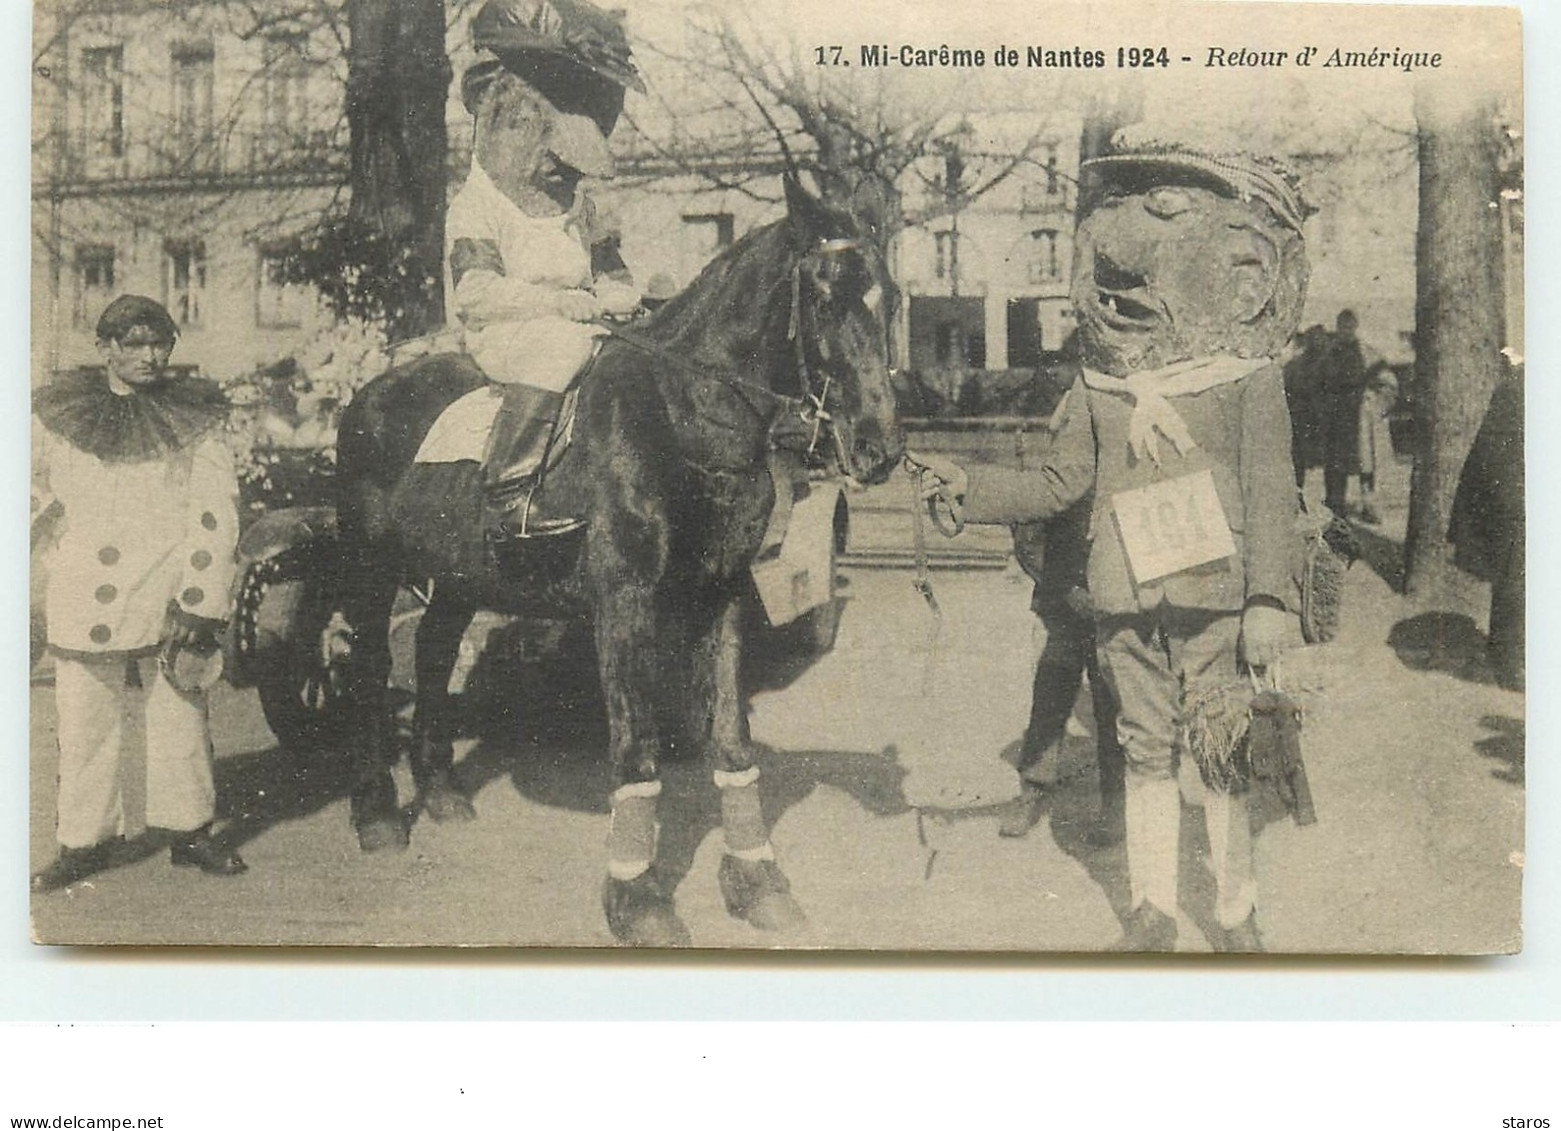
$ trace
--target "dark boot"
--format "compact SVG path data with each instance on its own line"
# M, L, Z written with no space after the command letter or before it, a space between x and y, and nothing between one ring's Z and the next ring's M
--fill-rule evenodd
M67 888L109 867L116 849L122 843L116 839L83 848L62 847L55 859L45 868L31 877L30 889L33 894L41 894Z
M503 386L503 399L493 427L484 461L484 491L489 534L497 540L561 534L581 527L582 521L574 516L550 515L540 506L539 489L545 474L549 451L564 403L565 395L517 383Z
M175 867L196 867L208 875L232 876L248 871L247 865L236 853L222 845L213 837L211 824L207 824L193 831L175 834L170 849L170 860Z
M1042 785L1022 779L1020 796L1007 804L1000 812L999 836L1014 838L1026 836L1039 821L1045 806L1046 797Z
M1217 924L1209 937L1214 950L1219 953L1262 953L1265 949L1262 938L1257 926L1255 909L1247 917L1243 922L1234 927L1224 927Z
M1128 917L1122 937L1111 948L1114 952L1174 952L1178 929L1176 919L1147 901L1134 909Z

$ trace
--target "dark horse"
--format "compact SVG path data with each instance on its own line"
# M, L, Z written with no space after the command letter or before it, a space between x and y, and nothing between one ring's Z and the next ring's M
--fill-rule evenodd
M436 820L470 818L473 809L452 780L450 674L462 635L476 608L591 617L610 732L612 822L604 903L610 929L623 942L667 946L688 940L654 860L656 796L670 720L681 720L691 747L709 756L720 792L726 851L719 876L729 911L761 927L782 927L802 918L769 845L739 686L741 602L776 499L775 478L795 476L822 455L859 482L883 481L903 453L887 368L883 269L848 218L826 208L787 178L787 218L756 230L713 261L688 289L652 316L605 342L580 387L573 442L543 489L588 521L583 534L512 543L502 556L484 543L476 465L444 465L443 497L428 465L412 463L420 442L444 407L485 382L468 358L454 354L434 355L391 370L364 387L343 415L339 437L340 523L347 572L346 615L356 634L348 685L353 769L352 818L363 850L406 845L409 833L387 765L388 619L398 584L434 579L416 643L417 700L412 765L420 809Z

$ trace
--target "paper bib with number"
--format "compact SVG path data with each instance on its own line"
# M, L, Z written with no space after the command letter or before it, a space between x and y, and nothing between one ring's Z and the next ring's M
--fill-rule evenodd
M1195 567L1227 558L1235 554L1235 546L1210 470L1205 470L1141 488L1119 492L1112 496L1113 511L1135 582L1146 583Z

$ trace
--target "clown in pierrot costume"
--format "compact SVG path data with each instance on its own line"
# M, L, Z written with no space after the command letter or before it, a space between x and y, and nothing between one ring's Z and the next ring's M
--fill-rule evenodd
M231 453L221 436L228 401L213 383L166 368L178 331L167 311L152 299L124 294L105 308L96 330L105 367L67 372L37 394L34 407L33 538L43 551L48 646L54 657L60 752L56 860L32 878L34 892L62 889L114 863L127 839L154 828L167 839L173 864L224 877L245 872L245 863L211 833L216 804L205 691L221 672L217 635L226 623L237 533L237 486Z
M1023 471L995 468L965 470L935 457L912 456L922 469L924 495L971 521L1006 523L1051 519L1094 489L1087 574L1101 666L1121 708L1117 731L1126 755L1125 831L1131 894L1120 950L1163 951L1176 948L1180 811L1177 763L1190 702L1273 667L1296 625L1297 495L1292 475L1290 423L1277 356L1299 323L1308 271L1301 228L1307 211L1293 176L1275 163L1243 154L1144 142L1084 164L1096 185L1082 203L1072 287L1085 371L1069 394L1057 436L1044 465ZM1247 796L1208 790L1203 803L1218 901L1208 940L1221 951L1260 950Z

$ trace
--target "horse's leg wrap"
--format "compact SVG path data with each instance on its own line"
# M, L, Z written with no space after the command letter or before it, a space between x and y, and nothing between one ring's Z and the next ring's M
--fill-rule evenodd
M660 781L630 782L617 789L611 797L611 820L608 838L609 876L620 881L634 880L649 870L654 859L657 833L656 816L657 801L662 789Z
M608 875L603 888L603 904L609 928L618 940L632 945L665 947L688 945L688 931L676 914L671 896L653 865L657 837L656 808L662 786L659 780L626 783L611 796L611 821L608 839L609 853Z
M738 771L715 771L714 778L720 792L725 849L718 878L728 912L762 930L789 930L805 923L805 916L791 893L789 881L776 861L761 809L758 766Z
M744 860L762 860L775 858L762 812L759 785L760 770L757 766L736 772L716 770L713 778L720 792L723 833L727 853Z

